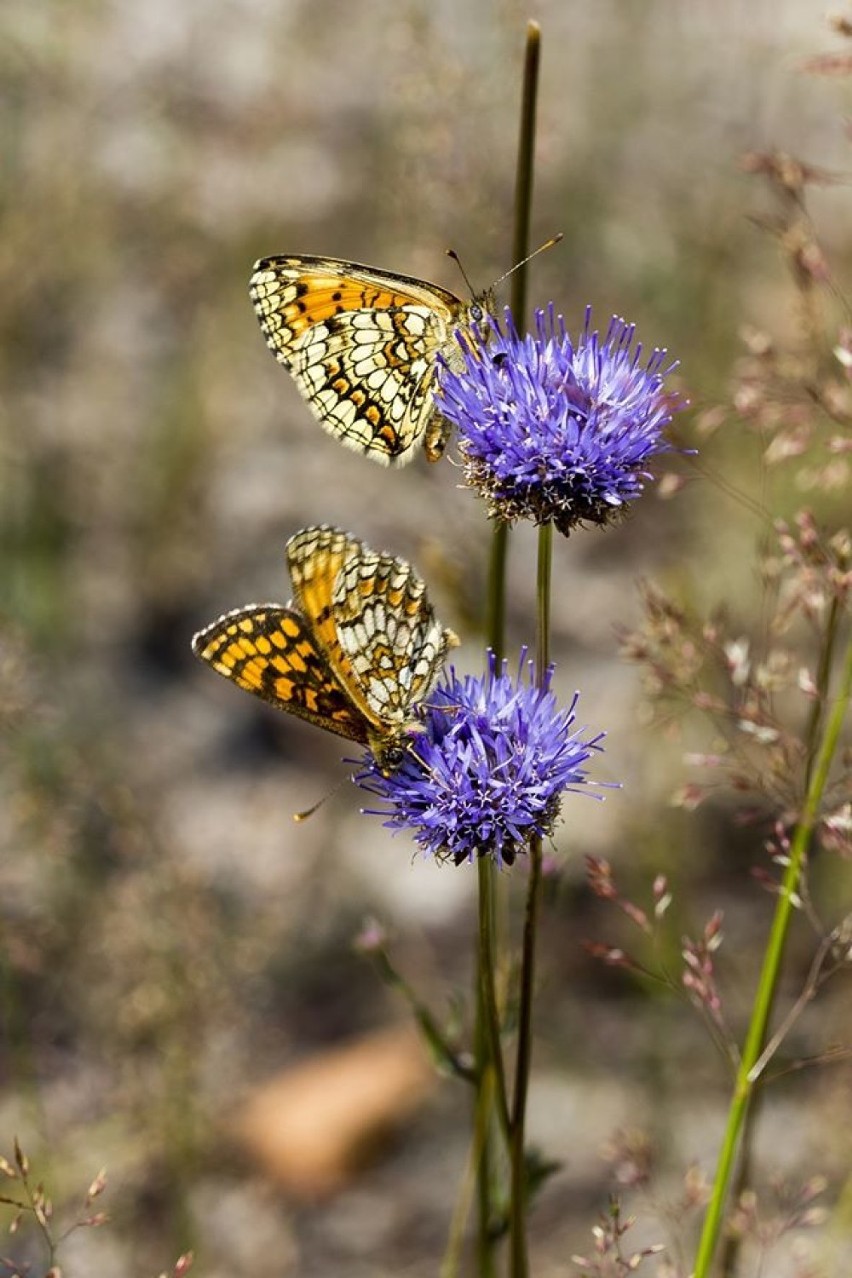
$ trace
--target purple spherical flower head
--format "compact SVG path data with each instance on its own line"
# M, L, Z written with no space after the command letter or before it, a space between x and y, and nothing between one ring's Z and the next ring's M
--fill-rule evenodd
M386 777L368 754L365 768L354 778L361 787L383 800L386 806L363 810L386 818L384 824L393 829L410 828L422 851L459 864L489 854L500 864L511 865L533 835L549 836L559 814L561 795L587 784L584 764L600 747L603 733L583 740L584 729L574 727L577 694L568 709L560 709L550 686L552 669L547 670L541 686L535 686L533 667L523 653L517 678L508 675L505 661L498 669L492 654L485 677L459 677L453 669L420 709L423 731L413 734L411 747L398 769Z
M472 344L459 337L463 356L451 367L444 360L434 402L456 428L467 482L485 497L491 515L507 521L525 517L539 523L551 522L566 535L580 523L606 524L642 491L650 457L672 449L661 433L682 403L664 389L665 378L677 365L664 366L667 352L656 349L643 365L641 344L634 345L635 327L613 317L603 341L591 327L591 310L587 309L583 331L575 344L552 305L535 313L535 333L521 337L507 308L504 327L490 316L488 338Z

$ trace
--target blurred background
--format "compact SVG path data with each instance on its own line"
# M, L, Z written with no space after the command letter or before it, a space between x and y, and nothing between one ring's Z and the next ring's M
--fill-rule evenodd
M534 13L513 2L384 0L347 5L309 0L5 0L0 15L3 180L0 195L0 562L2 715L0 1153L17 1133L67 1221L98 1168L108 1166L110 1225L73 1234L62 1253L63 1272L94 1278L155 1274L192 1246L200 1275L434 1275L465 1163L467 1097L454 1082L435 1084L404 1031L407 1009L351 944L368 916L392 931L394 960L443 1018L469 990L475 873L414 859L411 844L359 813L359 795L343 784L307 823L291 820L348 776L340 741L245 697L192 659L191 634L223 611L254 600L289 599L282 547L297 528L327 520L412 561L427 580L440 617L465 638L457 663L481 670L483 589L491 530L448 464L390 473L342 449L318 427L265 346L246 291L253 260L274 252L348 257L465 290L446 248L455 247L478 288L508 268L524 26L534 16L544 30L532 244L562 230L566 239L532 266L530 300L554 300L575 330L589 302L602 326L614 311L636 322L645 346L668 345L694 409L676 421L679 442L692 444L695 416L727 398L743 324L790 331L790 290L776 245L749 216L772 207L765 189L738 166L742 152L780 148L833 170L848 170L848 84L801 74L805 58L836 45L818 6L802 0L713 4L541 0ZM689 1009L589 960L580 942L612 938L613 925L583 887L582 855L606 855L644 898L654 873L673 875L693 931L717 905L729 911L735 1013L746 1010L772 900L746 884L760 842L722 802L692 816L667 804L685 777L680 747L647 723L636 670L619 659L615 627L638 617L637 577L655 576L702 606L723 595L749 625L758 523L708 472L749 493L762 481L752 438L734 420L702 448L703 477L675 458L689 485L667 503L650 490L624 525L555 544L554 650L562 699L581 689L580 719L609 736L594 776L624 783L601 804L572 798L555 843L562 872L546 916L531 1136L566 1165L546 1190L535 1224L536 1274L567 1274L614 1182L602 1149L617 1128L648 1128L662 1149L657 1217L691 1162L711 1169L729 1080ZM840 1171L848 1164L849 1072L839 1067L773 1091L764 1152L771 1168ZM532 637L534 534L518 529L510 565L510 652ZM816 190L811 207L836 270L849 265L849 191L831 184ZM43 1273L41 1240L26 1229L0 1251ZM815 1042L850 1009L836 996L813 1021ZM377 1109L369 1130L345 1133L352 1106ZM269 1149L279 1101L286 1137Z

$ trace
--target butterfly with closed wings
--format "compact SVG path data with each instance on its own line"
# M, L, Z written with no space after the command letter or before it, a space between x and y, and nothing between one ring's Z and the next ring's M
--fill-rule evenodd
M455 332L471 337L474 325L482 325L493 306L492 289L465 302L446 289L421 280L334 258L303 256L270 256L256 262L249 289L266 341L276 358L290 370L298 388L321 425L345 445L383 465L402 466L411 461L421 444L431 462L442 457L449 428L432 400L440 355L452 367L460 366L461 352Z
M323 524L302 530L288 540L286 552L295 598L289 605L253 604L228 612L193 637L194 653L223 676L275 706L348 739L367 745L386 774L398 767L418 726L414 711L435 683L448 650L459 642L455 634L437 621L423 581L406 560L375 552L350 534Z

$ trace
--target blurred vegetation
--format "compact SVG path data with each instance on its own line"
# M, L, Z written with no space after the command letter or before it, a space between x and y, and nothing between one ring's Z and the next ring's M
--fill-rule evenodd
M799 63L830 40L809 5L562 4L544 0L532 16L511 0L454 6L384 0L361 6L251 0L131 4L126 0L7 0L0 12L0 280L0 722L0 928L0 1148L18 1134L59 1197L76 1192L108 1163L116 1218L107 1229L74 1234L66 1271L88 1276L155 1273L192 1245L202 1273L395 1274L434 1274L461 1160L443 1142L464 1101L443 1099L394 1153L396 1171L359 1187L368 1211L392 1192L385 1232L360 1254L356 1228L329 1230L336 1206L269 1209L255 1170L223 1142L221 1119L256 1080L310 1051L401 1014L349 946L364 914L375 908L393 918L400 964L412 963L438 1001L463 984L469 967L469 881L411 861L409 849L355 815L351 794L336 795L309 824L289 821L341 775L339 742L252 704L195 668L188 643L197 626L251 598L287 598L282 544L302 524L328 519L417 562L434 588L440 614L464 632L470 666L480 663L476 625L489 534L479 511L444 466L387 474L340 449L317 428L263 345L245 290L252 261L267 252L327 253L461 286L443 250L455 247L478 286L507 269L522 25L535 15L544 32L534 239L563 230L566 242L534 264L531 297L554 300L575 327L589 301L602 325L613 310L635 321L645 344L669 345L696 411L677 422L681 443L695 445L694 422L728 397L745 323L787 339L796 332L792 291L774 238L748 217L774 208L763 184L737 167L740 155L779 145L829 169L848 170L847 84L801 75ZM653 573L697 606L723 595L746 631L758 622L753 501L768 498L758 437L734 417L705 440L685 492L667 504L650 495L627 525L557 547L554 649L564 689L582 688L584 715L610 732L606 773L627 786L601 813L574 812L560 841L572 860L548 921L541 1063L555 1076L613 1073L643 1112L655 1097L663 1127L689 1116L682 1061L713 1095L727 1082L681 1009L589 962L573 942L598 928L597 905L581 885L581 853L602 850L638 885L662 870L683 882L686 915L725 906L745 962L760 946L743 872L760 850L724 801L694 816L664 806L683 779L680 749L643 724L635 674L618 661L614 624L637 615L636 576ZM595 1158L545 1212L540 1274L561 1273L608 1182ZM812 196L821 241L838 277L849 271L848 188L824 184ZM531 595L521 531L511 581L513 642L530 637ZM680 1166L708 1152L706 1133L694 1134L667 1151ZM776 484L772 513L788 515L803 498L792 480ZM811 498L830 526L849 503L843 489ZM37 1242L24 1235L3 1250L39 1268ZM819 1084L849 1113L849 1077ZM825 1162L843 1166L835 1114ZM217 1202L233 1213L231 1234L214 1230ZM826 1014L848 1022L848 1003L836 992ZM442 1189L423 1198L424 1174Z

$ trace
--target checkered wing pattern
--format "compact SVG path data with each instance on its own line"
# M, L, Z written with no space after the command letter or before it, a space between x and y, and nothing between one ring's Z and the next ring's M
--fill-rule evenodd
M334 672L304 618L295 610L275 604L246 606L229 612L194 636L192 643L194 653L223 676L275 706L349 739L368 743L368 725Z
M436 619L422 580L404 560L376 553L344 531L322 525L305 529L287 542L287 557L294 588L294 603L286 607L276 604L250 605L227 614L194 636L193 651L224 677L278 707L347 738L368 745L382 768L390 770L397 766L411 730L416 730L415 707L425 698L439 674L446 651L459 640Z
M288 560L297 600L311 620L333 666L337 667L366 714L390 735L411 722L413 709L427 694L439 674L447 650L459 641L436 617L421 578L405 560L375 552L340 530L322 526L299 532L288 544Z
M483 314L481 302L464 303L451 292L419 280L344 261L317 257L268 257L256 263L249 290L265 337L276 358L288 368L309 406L323 427L347 446L385 465L403 465L411 460L421 442L430 460L439 459L446 443L446 427L432 400L439 352L452 359L457 349L453 331L466 328Z

